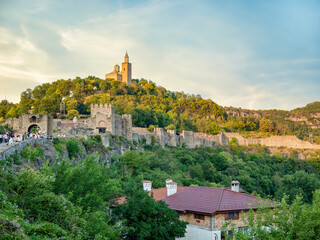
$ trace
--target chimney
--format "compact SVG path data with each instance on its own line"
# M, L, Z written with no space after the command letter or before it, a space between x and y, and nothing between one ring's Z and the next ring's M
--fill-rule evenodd
M167 188L167 196L173 195L173 194L177 193L177 183L173 182L170 182L166 184Z
M143 190L149 192L151 191L152 187L152 181L147 181L149 180L143 182Z
M174 182L170 179L166 179L166 187L168 187L168 184L172 182Z
M239 186L240 183L239 182L235 180L236 181L232 181L231 184L231 190L237 192L239 192L240 189Z

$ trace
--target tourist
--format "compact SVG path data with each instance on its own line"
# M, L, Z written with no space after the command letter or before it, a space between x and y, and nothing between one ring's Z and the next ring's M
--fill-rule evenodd
M9 143L9 145L14 143L14 141L13 137L10 137L9 140L8 145Z
M4 136L4 142L7 143L8 141L8 136L7 132Z
M0 133L0 144L2 144L3 140L3 135L4 134Z

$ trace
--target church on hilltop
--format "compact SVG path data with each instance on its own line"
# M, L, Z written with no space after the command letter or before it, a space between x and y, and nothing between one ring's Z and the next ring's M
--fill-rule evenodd
M105 79L112 79L121 81L127 85L129 85L131 84L132 76L132 67L130 62L129 64L129 57L127 53L127 51L124 58L124 62L122 64L122 71L120 71L120 67L117 63L114 67L114 69L112 72L105 75Z

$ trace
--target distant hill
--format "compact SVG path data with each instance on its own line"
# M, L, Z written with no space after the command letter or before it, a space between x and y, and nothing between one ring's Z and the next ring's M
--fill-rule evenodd
M229 107L225 107L226 112L228 115L228 119L237 122L246 121L259 121L259 132L268 132L273 134L280 135L292 134L297 136L301 139L306 140L313 142L318 143L320 142L319 133L320 135L320 102L317 101L309 104L304 107L294 109L290 111L280 110L272 109L274 110L253 110ZM239 131L244 130L239 127L231 130ZM264 120L262 125L261 120Z
M15 117L25 113L38 113L54 115L56 117L65 117L84 116L90 113L90 104L95 103L111 103L115 105L115 111L120 114L132 113L133 125L139 127L163 127L167 129L189 130L211 134L216 134L222 131L231 132L239 132L248 136L283 135L293 134L304 140L309 140L316 143L320 143L320 102L311 103L304 107L295 109L291 111L275 110L251 110L229 107L222 107L210 99L203 99L200 95L188 94L181 92L173 92L144 79L133 79L131 85L127 86L121 82L109 79L104 80L91 76L83 79L79 77L66 80L61 79L54 82L40 85L22 92L20 101L17 105L3 100L0 104L0 121L10 117ZM66 107L65 111L66 115L61 115L60 103L64 103Z

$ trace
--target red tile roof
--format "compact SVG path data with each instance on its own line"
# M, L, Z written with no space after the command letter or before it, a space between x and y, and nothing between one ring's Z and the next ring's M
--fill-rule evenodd
M190 186L179 192L163 199L163 201L167 203L171 209L183 212L187 211L211 214L218 212L242 210L250 209L249 203L250 204L260 199L257 197L238 192L231 191L225 188L199 187L195 186ZM254 204L250 207L255 208ZM266 201L265 198L261 200Z
M242 193L246 193L246 191L241 188L239 188L239 192ZM231 190L231 187L226 187L223 189Z
M153 194L153 198L158 201L159 200L161 200L167 197L167 188L165 187L157 189L152 189L150 193L149 191L149 195L150 197L152 192ZM126 199L124 198L126 197L120 197L116 202L120 205L124 203ZM178 192L188 187L182 186L177 186L177 192Z
M177 183L175 182L170 182L166 184L170 185L177 185Z

